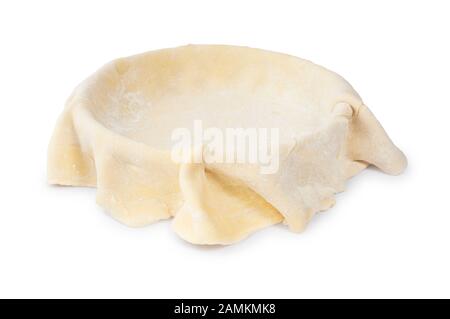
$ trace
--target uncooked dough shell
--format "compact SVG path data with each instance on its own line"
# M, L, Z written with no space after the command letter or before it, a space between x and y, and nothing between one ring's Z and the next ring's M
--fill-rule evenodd
M129 226L141 226L173 217L173 228L179 236L194 244L230 244L242 239L258 229L284 221L292 231L301 231L316 212L327 209L334 204L334 194L343 190L346 180L371 164L390 174L399 174L406 166L406 157L391 141L379 123L350 85L338 75L308 61L287 55L250 48L229 46L191 45L177 48L155 51L116 60L107 64L76 88L57 124L49 146L48 161L48 181L53 184L97 187L97 202L119 221ZM275 174L263 175L256 164L177 164L170 159L170 132L177 127L191 128L193 120L202 120L204 126L224 128L229 127L278 127L281 131L280 168Z

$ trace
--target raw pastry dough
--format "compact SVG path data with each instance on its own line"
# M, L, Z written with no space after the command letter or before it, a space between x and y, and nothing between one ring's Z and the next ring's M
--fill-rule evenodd
M97 187L97 202L119 221L129 226L143 226L159 220L173 217L173 227L177 234L189 242L200 244L229 244L242 239L258 229L284 221L292 231L301 231L316 212L327 209L334 204L334 194L343 190L346 180L371 164L390 174L400 174L406 166L406 157L391 141L379 123L354 90L342 77L311 62L283 54L242 47L226 46L191 45L177 48L155 51L116 60L107 64L76 88L58 122L50 143L48 155L48 181L53 184ZM199 119L211 127L275 127L280 129L279 170L273 174L261 174L257 164L176 163L171 160L171 131L178 127L192 127L192 122Z

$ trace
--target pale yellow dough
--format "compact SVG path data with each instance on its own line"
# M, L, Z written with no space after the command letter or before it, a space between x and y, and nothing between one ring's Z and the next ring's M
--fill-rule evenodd
M160 50L120 59L108 63L76 88L57 124L49 146L48 161L48 181L53 184L97 187L97 202L119 221L129 226L143 226L159 220L173 217L173 230L184 239L195 244L229 244L241 240L258 229L284 221L292 231L301 231L316 212L327 209L334 204L334 194L344 190L345 181L372 163L388 174L400 174L406 166L406 157L391 141L380 124L351 86L340 76L308 61L288 55L243 47L202 45L190 45L177 48ZM261 174L257 164L184 163L178 164L171 160L171 131L178 127L192 128L192 122L199 119L209 127L279 127L281 140L280 169L274 174Z

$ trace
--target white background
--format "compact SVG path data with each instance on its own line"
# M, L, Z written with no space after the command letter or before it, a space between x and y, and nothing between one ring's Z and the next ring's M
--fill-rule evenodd
M0 1L0 76L1 138L0 274L0 297L236 297L308 297L450 297L450 211L449 207L450 65L450 8L447 1L253 1ZM295 235L282 225L266 229L235 245L221 248L202 248L185 243L172 232L169 220L139 229L128 228L112 220L95 203L95 189L52 187L46 184L46 150L53 127L66 99L77 84L108 60L154 49L188 44L213 43L242 45L284 52L309 59L343 75L357 90L393 139L409 158L409 167L403 175L396 177L386 175L374 169L366 170L348 183L347 191L338 195L336 207L316 216L304 233Z

